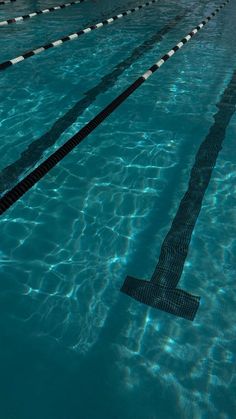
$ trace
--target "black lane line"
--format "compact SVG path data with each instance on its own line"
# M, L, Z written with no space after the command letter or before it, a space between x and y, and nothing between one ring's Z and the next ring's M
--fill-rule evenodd
M223 3L213 12L207 17L157 62L152 65L144 74L137 79L127 88L111 102L91 120L77 133L53 153L44 161L1 198L0 199L0 215L2 214L16 202L30 189L66 156L91 133L133 93L137 89L155 72L160 69L162 65L187 43L191 40L193 36L205 26L230 0Z
M72 41L79 38L81 36L91 32L107 25L113 24L115 21L134 13L138 11L155 3L159 2L159 0L150 0L145 3L140 4L140 5L133 8L120 13L117 15L113 16L95 24L78 31L65 36L64 37L43 45L37 47L9 60L0 63L0 71L4 71L8 68L21 62L35 55L40 54L45 51L52 48L56 48L62 45L66 42Z
M236 71L235 71L217 106L218 110L214 117L215 121L205 139L202 143L196 155L194 166L191 171L189 183L187 191L181 200L180 205L175 216L170 229L163 242L158 263L150 281L146 281L127 276L121 290L135 299L151 306L190 320L194 319L199 305L200 297L193 296L181 290L176 288L181 277L188 251L193 231L201 209L203 199L211 178L212 172L215 166L219 151L222 149L222 145L227 127L236 109Z
M0 21L0 27L6 27L8 24L17 23L21 22L25 20L29 20L31 18L41 15L47 14L51 12L67 8L74 5L78 5L79 4L88 1L86 0L76 0L70 3L61 4L53 7L48 7L47 9L30 12L29 14L20 16L14 18L8 19L4 21ZM98 17L95 22L95 18L87 24L85 26L91 25L96 25ZM112 13L116 13L116 11L119 11L121 6L119 6L109 12ZM126 3L127 7L133 7L133 1L131 1ZM105 19L105 15L104 11L99 15ZM45 10L49 10L46 14ZM11 1L15 1L17 0L13 0Z
M12 187L25 171L36 164L41 158L46 150L52 146L67 128L68 129L77 119L96 99L99 94L104 93L114 86L119 76L137 60L154 47L157 43L162 41L164 35L165 35L179 23L186 15L188 11L184 11L181 15L178 15L150 38L134 49L131 55L117 65L115 67L109 74L105 75L95 87L87 91L84 95L85 97L79 101L62 117L56 121L50 130L39 138L31 143L21 154L19 159L2 170L0 174L0 194Z

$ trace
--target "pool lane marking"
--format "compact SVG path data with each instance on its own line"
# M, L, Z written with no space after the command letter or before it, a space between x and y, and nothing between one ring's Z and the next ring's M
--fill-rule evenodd
M4 70L11 66L16 64L30 57L40 53L51 48L59 46L68 41L74 40L85 34L90 32L93 30L99 29L104 26L112 23L116 20L121 19L121 18L137 11L154 3L160 2L158 0L151 0L136 7L109 18L103 21L74 33L73 33L62 38L45 45L40 46L33 50L26 52L19 56L4 62L0 64L0 70Z
M0 5L8 4L17 1L15 0L6 0L4 1L0 1Z
M25 15L20 16L13 18L8 19L4 21L0 21L0 26L5 26L10 24L15 23L28 19L32 18L38 15L45 14L52 12L69 7L75 5L79 4L87 0L76 0L74 1L69 3L61 4L56 6L50 7L46 9L35 11Z
M156 71L172 56L199 31L231 0L228 0L220 6L209 16L204 20L156 63L151 67L111 102L71 138L53 153L44 161L9 191L4 194L0 199L0 216L15 203L30 189L52 169L92 132L111 114L137 89Z
M147 39L140 45L134 48L130 55L120 62L108 73L99 81L97 85L86 91L81 99L61 117L55 122L48 132L44 133L40 138L36 139L28 145L26 149L21 151L20 157L11 164L7 166L0 171L0 196L7 190L9 190L18 180L26 170L30 170L41 159L44 152L55 143L62 133L72 125L78 118L96 99L99 94L104 93L114 86L120 75L136 61L164 39L162 38L177 25L182 19L188 15L190 10L186 9L181 14L177 15L163 26L163 27L148 39Z
M191 170L187 190L184 194L172 222L171 226L164 239L161 248L159 259L150 281L127 276L121 289L121 291L138 301L150 306L189 320L194 320L200 301L200 297L189 294L177 287L182 275L186 258L187 258L193 231L202 207L202 203L207 189L211 179L212 173L216 163L219 152L221 151L227 127L236 110L236 71L234 71L233 76L221 96L220 101L215 105L218 109L214 116L214 122L204 140L201 144L196 154L194 164Z

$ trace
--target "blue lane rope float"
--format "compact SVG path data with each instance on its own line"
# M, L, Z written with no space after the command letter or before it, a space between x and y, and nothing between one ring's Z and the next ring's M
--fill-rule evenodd
M94 25L88 27L79 31L63 37L63 38L57 40L45 45L40 46L33 50L27 52L19 56L4 62L0 64L0 70L4 70L9 67L18 63L30 57L41 53L51 48L57 47L68 41L74 40L85 34L109 24L141 9L159 1L160 0L151 0L147 2L140 5L136 7L120 13Z
M65 157L93 131L111 114L137 89L156 71L171 57L179 50L217 14L230 0L226 0L223 4L218 7L211 15L206 18L174 47L158 61L111 102L91 120L77 133L53 153L44 161L9 191L4 194L0 199L0 216L15 203L42 178Z
M6 0L4 1L0 1L0 5L8 4L17 1L15 0Z
M75 1L68 3L62 4L55 6L51 7L41 10L31 12L28 14L20 16L13 18L8 19L4 21L0 21L0 26L5 26L14 23L20 22L37 16L43 14L45 14L59 10L75 5L79 4L86 1L87 0L75 0Z
M218 110L214 117L214 123L210 129L208 134L202 143L196 155L194 164L191 171L188 188L182 199L169 231L166 236L161 247L160 256L156 267L150 281L141 280L133 277L127 276L121 289L121 291L141 302L155 308L166 311L170 313L189 320L194 320L200 301L200 297L194 296L178 288L176 288L178 284L182 274L192 235L194 229L202 206L202 202L220 151L224 140L227 127L236 109L236 70L217 105Z

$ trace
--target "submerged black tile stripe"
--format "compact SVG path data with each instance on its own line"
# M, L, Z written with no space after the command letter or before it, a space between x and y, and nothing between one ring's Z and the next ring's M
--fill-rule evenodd
M134 49L130 55L119 63L97 83L98 84L84 93L84 97L77 102L70 110L55 122L50 130L37 139L31 142L29 146L21 152L19 159L3 169L0 173L0 195L17 183L18 179L23 177L23 173L28 170L40 160L47 149L53 145L64 131L70 127L77 119L96 99L99 94L104 93L114 85L121 74L137 60L153 48L158 43L162 41L163 37L177 25L187 14L189 11L188 9L166 24L157 32L151 37L147 39L140 45Z
M93 30L95 30L112 23L116 20L135 12L154 3L156 3L160 0L151 0L138 6L131 10L128 10L117 15L109 18L103 21L91 26L69 35L65 36L62 38L45 45L40 46L33 50L26 52L19 56L4 62L0 64L0 70L4 70L11 66L16 64L32 56L40 53L48 49L52 48L57 47L68 41L71 41L78 38L78 37L87 33Z
M0 215L2 214L16 202L30 189L54 167L68 154L92 132L132 94L137 88L141 86L150 75L160 67L159 63L163 64L165 60L161 59L156 65L156 69L151 72L150 69L133 83L100 112L77 133L36 168L23 179L14 187L0 198ZM224 5L230 1L228 0Z
M200 30L216 15L216 13L220 11L225 5L229 3L230 0L227 0L219 6L213 13L207 17L196 27L187 35L176 45L166 54L156 63L152 66L144 73L142 77L146 79L148 78L158 69L173 55L180 49Z
M68 7L79 4L87 0L75 0L75 1L68 3L63 4L54 6L41 10L31 12L28 14L20 16L2 21L0 21L0 26L4 26L10 24L20 22L24 20L26 20L42 14L46 14L52 12Z
M207 136L201 145L196 155L194 165L191 171L188 188L182 199L169 231L166 236L161 247L161 251L158 263L150 281L141 280L128 276L122 286L121 291L141 302L151 306L193 321L199 306L200 297L194 296L180 289L176 288L178 284L182 274L192 235L196 223L202 206L202 202L220 151L224 140L227 127L232 117L236 110L236 71L235 71L217 106L218 110L214 117L214 122Z

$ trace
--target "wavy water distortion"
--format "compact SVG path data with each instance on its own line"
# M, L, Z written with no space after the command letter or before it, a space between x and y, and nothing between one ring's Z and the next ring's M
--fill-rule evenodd
M120 13L107 19L106 19L101 22L97 23L71 34L67 35L60 39L58 39L47 44L42 45L32 50L26 52L21 55L4 62L0 63L0 71L2 71L27 59L35 55L41 54L43 52L49 49L57 47L63 45L65 42L72 41L79 38L81 36L91 32L91 31L99 29L104 26L112 24L113 22L122 18L151 5L158 2L160 0L151 0L147 2L133 8Z
M115 85L116 82L126 69L127 69L137 60L153 48L158 43L162 41L163 37L179 23L186 15L188 11L184 11L182 14L178 15L172 20L165 25L156 33L133 50L131 54L113 68L111 72L107 73L96 86L90 89L84 93L84 97L77 102L73 107L54 123L50 130L34 141L28 146L28 148L22 151L19 159L6 167L0 172L0 194L11 188L24 173L27 170L38 162L48 148L54 145L62 133L66 131L77 119L96 99L98 95L103 94Z
M0 21L0 26L3 26L8 25L13 23L22 22L23 20L27 20L39 15L44 14L46 14L59 10L75 5L77 5L87 0L75 0L75 1L68 3L62 4L55 6L49 7L45 9L39 10L34 11L24 15L8 19L4 21Z
M91 133L110 115L136 90L167 61L188 42L227 4L231 0L227 0L206 18L196 27L158 61L154 64L141 76L137 79L92 119L85 125L78 132L40 164L14 187L3 196L0 199L0 215L2 214L16 202L41 179L61 161Z
M217 106L218 110L214 117L215 121L210 130L209 133L201 145L196 156L194 165L191 171L188 189L183 197L170 229L163 242L158 263L150 281L146 281L127 276L123 285L121 291L141 302L148 305L171 313L189 320L193 320L199 307L200 297L191 295L180 289L176 288L181 277L188 251L193 231L199 214L201 210L202 202L207 188L219 153L222 148L222 144L225 137L225 131L236 109L236 71L235 71Z

